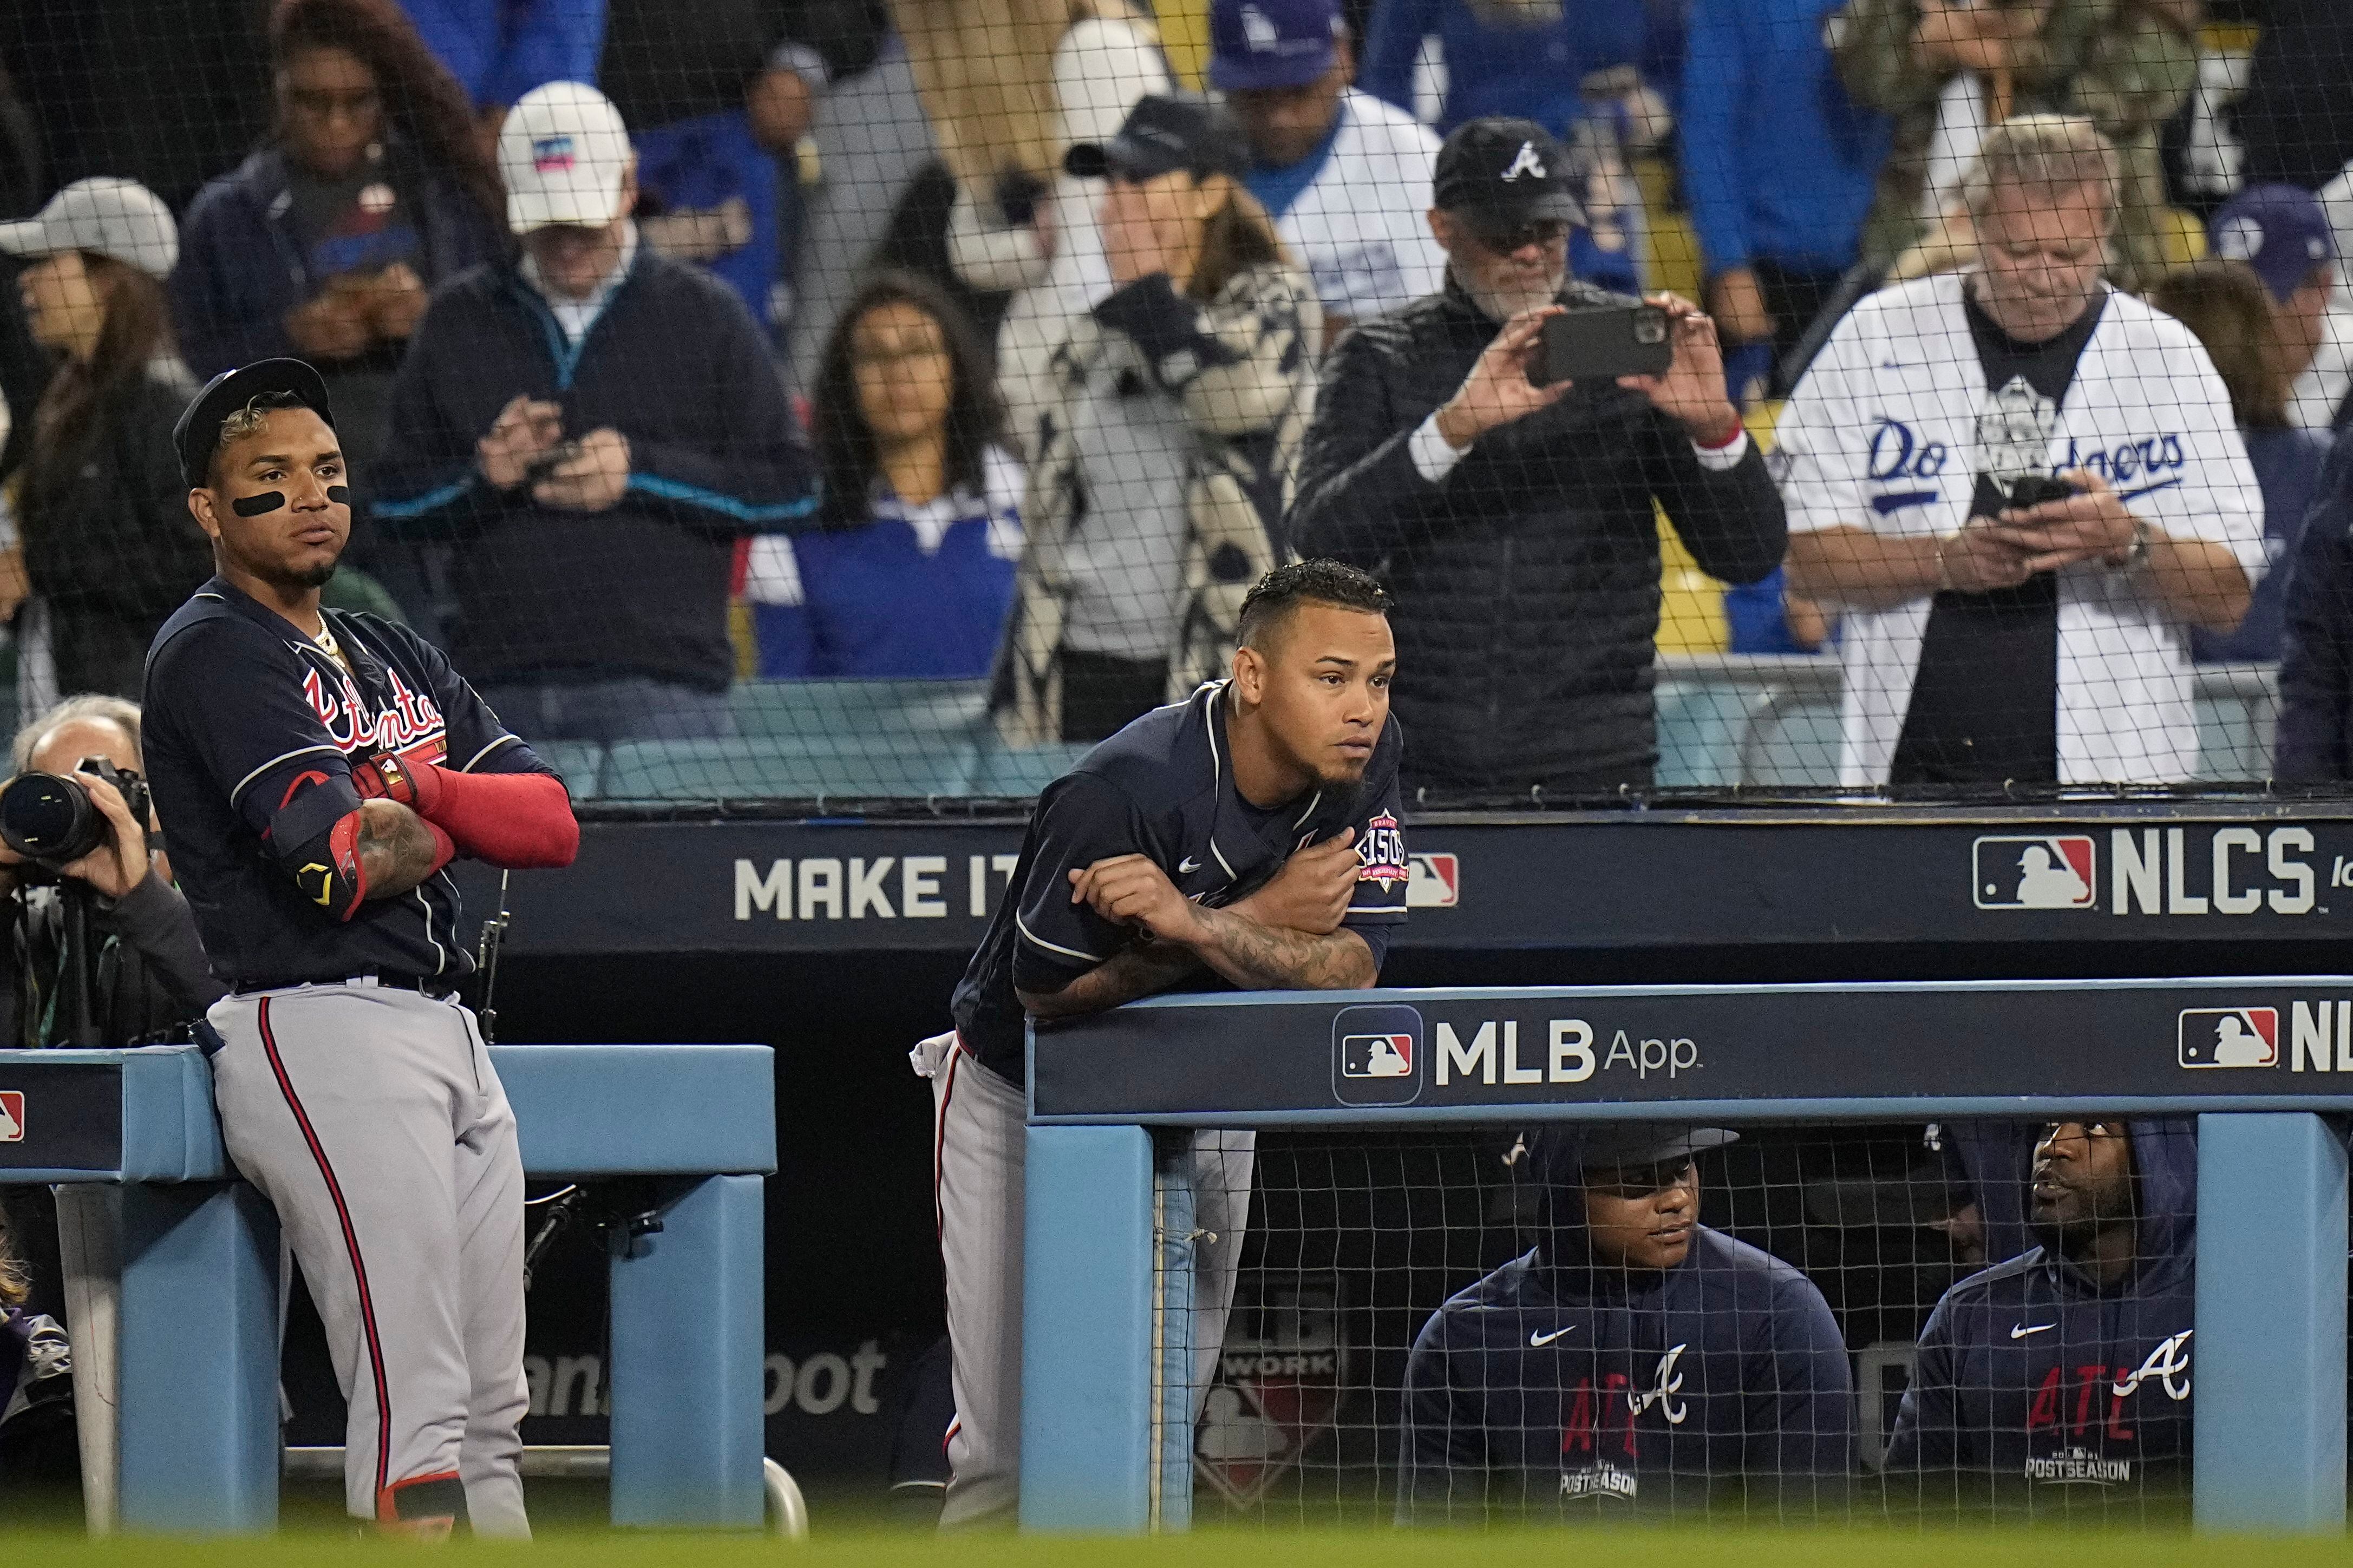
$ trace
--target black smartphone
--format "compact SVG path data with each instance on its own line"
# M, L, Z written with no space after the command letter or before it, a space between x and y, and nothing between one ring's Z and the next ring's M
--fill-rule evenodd
M1650 303L1567 311L1546 320L1530 380L1539 386L1564 381L1610 380L1626 374L1662 375L1669 369L1672 359L1672 321L1663 309Z
M2029 475L2011 482L2005 503L2009 509L2022 510L2045 503L2068 499L2079 493L2077 487L2068 481L2046 475Z
M547 449L532 459L526 466L523 483L528 486L535 485L546 479L551 473L578 455L581 444L576 440L565 440Z

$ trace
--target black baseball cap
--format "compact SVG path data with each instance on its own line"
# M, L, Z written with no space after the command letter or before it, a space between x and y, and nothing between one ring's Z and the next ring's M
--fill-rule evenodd
M1217 173L1239 177L1249 166L1250 153L1240 128L1222 106L1199 94L1184 92L1147 96L1137 102L1115 135L1107 142L1074 144L1065 155L1064 169L1074 176L1092 178L1114 174L1137 183L1181 169L1198 177Z
M1739 1134L1732 1130L1677 1123L1617 1122L1572 1127L1549 1127L1529 1136L1527 1142L1532 1169L1540 1181L1560 1185L1576 1185L1583 1171L1596 1169L1637 1169L1688 1156L1737 1142Z
M206 487L222 426L229 416L262 395L290 396L297 405L309 408L332 428L335 424L323 379L315 368L300 359L278 357L221 373L210 381L186 408L174 427L173 438L185 483L192 489Z
M1556 139L1534 121L1510 117L1482 117L1464 122L1444 140L1436 162L1432 200L1437 208L1490 226L1516 226L1539 220L1558 219L1582 225L1585 215L1570 185L1568 154Z

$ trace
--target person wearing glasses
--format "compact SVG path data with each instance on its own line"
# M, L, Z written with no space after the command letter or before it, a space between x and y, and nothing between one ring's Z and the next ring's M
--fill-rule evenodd
M1398 1522L1477 1521L1491 1515L1606 1514L1704 1507L1723 1483L1741 1488L1751 1507L1778 1490L1781 1505L1799 1510L1839 1501L1852 1453L1852 1383L1843 1336L1820 1291L1795 1267L1699 1223L1701 1179L1695 1155L1737 1140L1725 1129L1631 1123L1539 1132L1525 1145L1528 1161L1548 1200L1550 1222L1536 1247L1451 1298L1430 1317L1412 1348L1404 1380Z
M2136 1497L2190 1458L2197 1151L2192 1121L2065 1121L2042 1128L2024 1178L2027 1222L2038 1246L1954 1284L1929 1316L1885 1459L1887 1471L1989 1472L1998 1500L2010 1488Z
M1491 117L1461 124L1440 149L1429 225L1449 260L1444 288L1391 314L1358 324L1327 360L1285 530L1291 550L1378 570L1397 593L1401 677L1393 700L1418 739L1407 786L1451 794L1603 794L1651 782L1657 759L1652 694L1662 562L1653 503L1663 510L1703 571L1725 583L1758 582L1781 563L1787 530L1779 494L1726 395L1714 323L1688 300L1655 296L1672 320L1672 363L1663 374L1535 384L1545 321L1564 313L1635 304L1567 276L1568 233L1578 215L1561 144L1532 121Z

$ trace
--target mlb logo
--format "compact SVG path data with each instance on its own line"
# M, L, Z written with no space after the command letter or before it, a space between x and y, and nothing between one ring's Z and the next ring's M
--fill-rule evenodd
M1423 1026L1419 1012L1409 1005L1383 1004L1353 1005L1340 1009L1333 1022L1333 1090L1339 1104L1356 1106L1392 1106L1411 1103L1419 1095L1424 1075Z
M2096 847L2092 837L2079 836L1980 837L1974 841L1973 902L1978 909L2082 910L2097 906Z
M2178 1024L2177 1060L2183 1068L2272 1068L2278 1064L2278 1011L2271 1006L2228 1009L2192 1009L2180 1012Z
M1345 1036L1342 1040L1341 1070L1343 1077L1362 1079L1407 1078L1412 1076L1414 1046L1410 1034L1372 1034Z
M533 139L531 144L533 171L540 174L571 172L575 166L575 140L568 135Z
M1451 853L1411 853L1409 858L1409 872L1407 889L1407 902L1409 909L1456 907L1460 894L1460 873L1458 857Z
M0 1090L0 1142L20 1142L25 1139L25 1097L22 1091Z

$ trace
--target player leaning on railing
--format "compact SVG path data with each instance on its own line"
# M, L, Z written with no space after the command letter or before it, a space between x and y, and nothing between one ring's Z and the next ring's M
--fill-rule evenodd
M1244 600L1231 678L1131 722L1042 793L1009 888L953 1000L956 1029L921 1043L913 1055L918 1072L933 1079L938 1121L935 1178L956 1399L944 1525L970 1524L1010 1512L1018 1500L1027 1022L1087 1015L1170 989L1346 989L1376 984L1391 928L1404 919L1407 863L1397 817L1400 731L1388 710L1395 658L1386 591L1361 571L1316 560L1271 572ZM1198 1363L1190 1391L1197 1418L1224 1334L1252 1179L1253 1135L1209 1131L1191 1135L1201 1279L1191 1321Z

